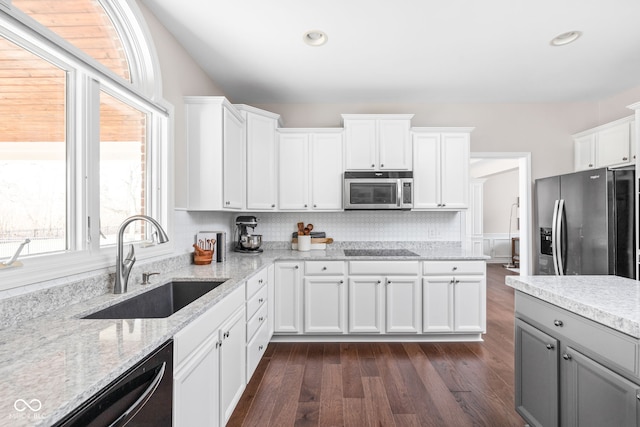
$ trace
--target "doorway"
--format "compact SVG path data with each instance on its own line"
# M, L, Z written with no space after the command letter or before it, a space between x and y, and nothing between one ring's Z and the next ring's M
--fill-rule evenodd
M470 214L474 216L469 222L484 222L490 229L483 233L483 252L487 255L492 256L491 262L498 262L511 267L514 261L511 257L513 247L517 255L516 259L519 269L519 274L524 275L532 274L532 260L531 229L532 225L531 206L532 189L531 182L531 152L471 152L470 179L486 184L489 191L489 183L494 188L482 198L483 209L471 209ZM496 184L499 190L502 184L505 191L495 191ZM476 216L482 214L482 219ZM500 179L506 180L501 184ZM517 178L517 184L513 182Z

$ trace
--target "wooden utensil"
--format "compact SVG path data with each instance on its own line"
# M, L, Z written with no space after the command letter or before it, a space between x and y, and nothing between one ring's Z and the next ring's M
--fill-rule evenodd
M297 224L298 230L298 234L299 236L304 234L304 223L302 222L298 222Z

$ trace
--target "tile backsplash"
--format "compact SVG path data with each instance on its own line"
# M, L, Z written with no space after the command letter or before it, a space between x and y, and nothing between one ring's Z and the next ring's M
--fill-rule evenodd
M463 215L458 212L420 212L398 211L346 211L348 212L274 213L253 213L259 220L259 224L254 233L263 235L263 241L289 241L292 233L297 230L297 222L311 223L315 226L313 231L325 232L336 241L462 241Z

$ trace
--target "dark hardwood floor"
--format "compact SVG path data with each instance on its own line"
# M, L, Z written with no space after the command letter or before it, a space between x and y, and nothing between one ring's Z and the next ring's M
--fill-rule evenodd
M504 284L504 275L513 274L497 264L489 264L487 270L487 332L482 343L271 343L246 389L229 422L229 426L392 426L452 426L524 426L524 422L514 409L514 393L513 290Z

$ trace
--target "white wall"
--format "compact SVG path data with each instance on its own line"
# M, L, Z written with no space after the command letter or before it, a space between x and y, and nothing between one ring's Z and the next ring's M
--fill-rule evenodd
M519 178L519 170L513 170L487 177L483 187L484 198L483 203L483 232L486 234L509 234L510 214L512 206L519 194L518 182ZM511 233L517 235L516 208L513 208L513 217L511 223Z

